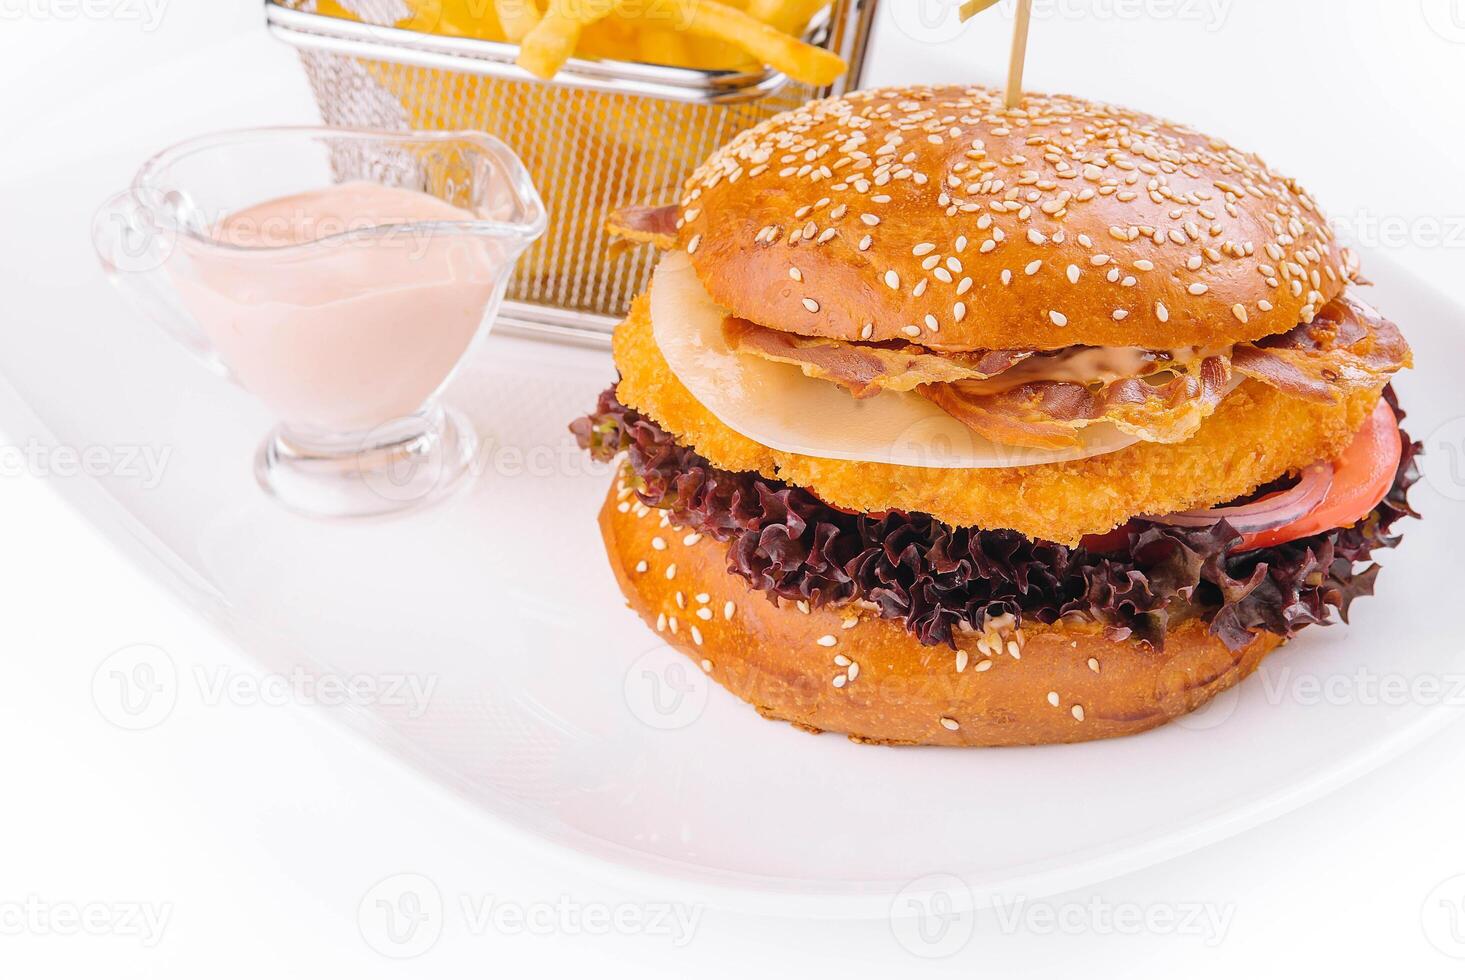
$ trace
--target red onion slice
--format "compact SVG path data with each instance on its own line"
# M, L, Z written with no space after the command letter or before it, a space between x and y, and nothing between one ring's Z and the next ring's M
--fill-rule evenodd
M1331 461L1320 461L1304 469L1296 485L1288 489L1270 494L1246 504L1180 512L1169 515L1143 518L1154 523L1187 527L1205 527L1224 519L1239 533L1246 534L1275 529L1287 525L1311 512L1323 501L1332 485L1334 471Z

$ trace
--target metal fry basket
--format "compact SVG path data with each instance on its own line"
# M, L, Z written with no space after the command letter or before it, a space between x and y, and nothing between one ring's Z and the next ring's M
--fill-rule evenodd
M656 259L649 248L614 248L603 224L612 210L630 204L653 204L674 201L683 179L698 163L741 130L806 101L858 86L876 0L834 0L811 26L805 39L842 55L849 64L849 73L832 87L814 88L774 71L709 71L621 61L572 58L551 81L539 80L516 66L517 45L438 35L393 27L405 14L401 0L359 0L347 4L359 21L317 13L315 0L265 0L270 31L297 49L326 124L393 129L476 129L497 136L520 154L538 187L550 216L546 234L521 260L509 287L499 323L578 337L604 338L646 284Z

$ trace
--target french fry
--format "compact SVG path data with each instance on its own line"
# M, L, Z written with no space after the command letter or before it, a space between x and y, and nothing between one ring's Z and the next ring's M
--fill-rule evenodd
M548 10L522 40L516 64L542 79L550 79L573 54L583 28L610 15L614 7L614 0L551 0Z
M829 4L831 0L749 0L746 10L749 15L782 31L796 36L801 34L813 16Z
M818 86L830 84L848 70L845 61L831 52L805 43L735 8L713 0L667 0L666 5L676 11L676 22L695 35L718 38L731 42L746 51L758 61L783 72L795 80ZM645 16L646 5L619 1L617 11L633 16Z
M964 22L979 13L996 4L1000 0L964 0L959 9L959 19Z
M494 7L506 38L512 42L522 42L540 21L542 17L535 0L494 0Z

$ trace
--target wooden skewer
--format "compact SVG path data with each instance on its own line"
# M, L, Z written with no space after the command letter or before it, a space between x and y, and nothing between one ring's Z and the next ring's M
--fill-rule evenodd
M1010 58L1005 97L1006 107L1015 108L1020 104L1022 97L1022 82L1032 0L1018 0Z

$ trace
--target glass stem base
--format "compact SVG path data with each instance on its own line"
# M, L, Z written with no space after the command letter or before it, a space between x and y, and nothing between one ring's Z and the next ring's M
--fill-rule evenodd
M261 487L289 509L315 518L352 518L390 514L427 506L461 489L473 474L472 462L478 451L478 435L464 416L448 408L436 407L377 427L365 433L337 434L310 432L281 423L264 442L256 455L255 474Z

